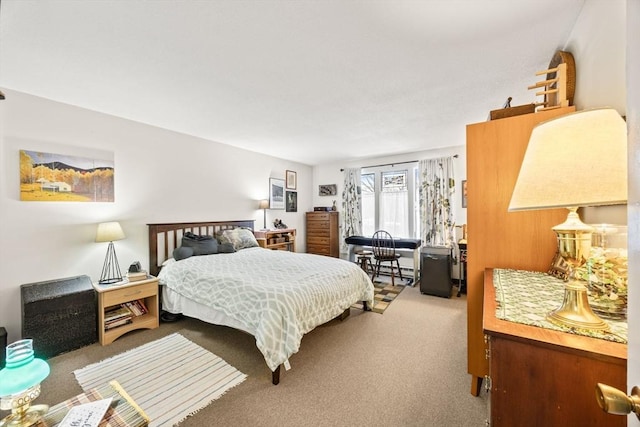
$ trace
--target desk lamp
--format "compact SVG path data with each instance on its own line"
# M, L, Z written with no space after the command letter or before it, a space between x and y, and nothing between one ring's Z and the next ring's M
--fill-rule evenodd
M48 364L43 360L34 358L33 345L33 339L23 339L6 346L6 367L0 371L0 409L13 411L7 417L0 421L0 427L10 426L15 427L21 426L23 427L35 425L48 410L48 405L37 405L31 406L31 402L40 395L40 383L49 375L50 369Z
M109 243L99 283L104 285L116 283L122 281L122 276L114 247L113 242L125 238L122 228L118 222L107 222L98 224L95 242L109 242Z
M266 211L269 207L269 200L268 200L264 199L266 200L261 200L259 203L259 209L262 209L264 214L264 221L263 230L267 230L266 221Z
M607 330L609 325L593 313L588 302L586 285L575 277L574 270L584 264L589 257L593 228L581 221L577 211L578 207L623 204L627 202L627 138L626 123L614 109L604 108L571 113L539 124L533 129L512 196L508 210L513 211L566 207L569 211L567 221L552 228L557 235L558 253L567 265L569 270L562 306L547 315L547 319L555 323L573 328L591 330Z

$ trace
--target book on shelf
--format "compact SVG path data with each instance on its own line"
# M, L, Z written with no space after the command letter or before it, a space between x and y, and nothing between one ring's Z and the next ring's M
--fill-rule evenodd
M135 300L127 302L126 302L120 305L130 310L133 314L134 316L138 316L146 314L148 311L142 300Z
M133 314L127 307L117 306L117 307L106 310L104 314L105 322L108 321L117 320L123 318L131 318Z
M127 272L126 276L129 281L129 282L133 282L142 280L146 280L148 277L148 273L144 270L139 271L141 272Z
M128 317L130 318L125 318L110 322L105 322L104 328L105 330L109 330L124 325L133 323L133 322L132 318Z

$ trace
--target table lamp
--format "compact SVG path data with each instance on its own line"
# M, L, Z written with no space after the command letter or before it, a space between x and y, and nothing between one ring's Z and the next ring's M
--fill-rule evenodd
M114 247L113 242L125 238L122 228L118 222L107 222L98 224L95 242L109 242L109 243L99 283L104 285L116 283L122 281L122 276Z
M557 235L558 253L568 266L569 271L562 306L547 315L547 319L555 323L573 328L591 330L605 330L609 327L604 321L594 314L589 305L586 286L574 276L573 271L587 260L591 246L593 228L581 221L577 211L578 207L623 204L627 202L627 136L626 123L614 109L604 108L571 113L539 124L533 129L515 186L508 210L513 211L566 207L569 213L566 221L552 228Z
M40 384L50 373L49 365L43 360L34 357L33 346L33 339L23 339L6 346L6 367L0 371L0 410L12 410L11 414L0 421L0 426L31 426L37 424L39 420L48 410L48 405L35 405L31 406L31 402L40 395Z
M268 200L264 199L266 200L261 200L259 203L259 209L262 209L264 214L264 223L263 230L267 230L266 223L266 211L269 207L269 200Z

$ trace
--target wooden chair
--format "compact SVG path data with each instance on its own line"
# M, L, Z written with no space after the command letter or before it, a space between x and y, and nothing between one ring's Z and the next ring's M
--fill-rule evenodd
M387 231L379 230L374 233L372 240L372 250L375 263L373 270L372 281L380 274L380 267L382 263L387 262L390 264L392 285L395 286L395 278L394 269L397 267L400 279L403 280L401 269L399 263L400 254L396 252L395 243L393 238Z

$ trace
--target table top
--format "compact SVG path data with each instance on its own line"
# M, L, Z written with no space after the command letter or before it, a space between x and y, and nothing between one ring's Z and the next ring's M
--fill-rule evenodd
M102 427L144 427L148 426L149 418L144 412L126 392L117 381L112 381L107 384L90 390L51 407L48 412L39 422L38 427L54 427L59 424L70 409L74 406L99 400L111 397L113 398L112 406L108 410L99 426Z

